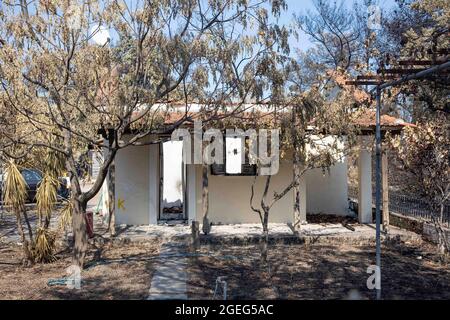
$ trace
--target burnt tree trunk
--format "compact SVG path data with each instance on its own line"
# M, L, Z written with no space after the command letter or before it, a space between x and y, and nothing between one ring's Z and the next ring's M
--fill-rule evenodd
M200 247L200 235L199 222L197 221L192 221L191 230L191 248L195 251L199 249Z
M109 232L111 236L115 236L116 232L115 225L115 169L114 160L110 165L108 172L107 184L108 188L108 211L109 215L108 226Z
M298 131L302 126L299 125L299 120L302 120L301 114L299 114L297 108L294 107L292 110L292 127L291 131L293 150L293 179L294 183L293 187L294 197L294 230L300 231L301 225L306 219L305 213L301 213L301 193L300 180L302 177L301 169L302 170L301 166L304 160L303 158L304 154L304 143L300 139L300 132Z
M261 250L261 258L264 263L267 262L268 251L269 233L268 223L269 213L269 208L265 207L263 209L264 213L263 226L263 234Z
M269 235L269 228L268 228L270 209L270 205L267 204L267 197L269 189L272 176L268 175L266 179L263 195L261 201L261 207L263 211L263 217L262 221L263 231L263 235L261 251L261 256L263 263L267 262L268 249Z
M74 197L73 204L73 220L72 218L73 226L73 242L74 246L73 255L73 264L81 268L82 269L84 264L85 256L88 245L87 231L86 218L86 203L78 200L77 197Z
M437 234L438 246L438 250L440 254L444 254L448 252L449 252L449 245L447 235L442 225L443 223L443 219L445 206L442 202L439 206L439 216L434 218L434 222L435 228Z
M23 254L23 259L22 261L23 265L29 265L33 262L30 243L26 238L25 232L23 228L21 216L20 211L16 211L16 219L18 231L20 237L22 242Z
M25 221L27 226L28 232L29 237L30 241L33 241L33 233L30 221L29 220L28 215L26 211L26 209L25 207L23 211L24 219Z
M108 169L107 183L108 189L108 210L109 216L108 225L108 229L111 236L115 236L116 232L115 225L115 163L113 159ZM116 139L114 130L109 130L108 137L109 147L113 146Z

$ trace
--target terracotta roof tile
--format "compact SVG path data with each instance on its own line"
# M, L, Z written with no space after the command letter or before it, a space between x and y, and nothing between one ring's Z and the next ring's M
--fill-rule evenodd
M376 115L375 110L367 109L361 109L355 112L353 123L358 126L362 129L374 129L376 125ZM403 127L414 126L414 124L403 121L405 120L388 115L381 115L381 126L385 129L402 129ZM181 119L185 116L184 110L182 111L177 111L161 112L161 116L164 116L164 124L169 125L173 124ZM201 112L188 112L188 117L195 119ZM245 119L246 114L250 115L250 112L239 113L239 118ZM258 115L264 117L263 113ZM139 113L136 113L135 116L139 116ZM270 117L270 112L266 114Z
M359 126L363 128L370 128L376 126L376 114L375 110L366 109L362 109L355 113L355 118L354 123ZM381 115L380 121L381 127L400 127L415 126L415 125L404 121L403 119L398 118L388 115Z

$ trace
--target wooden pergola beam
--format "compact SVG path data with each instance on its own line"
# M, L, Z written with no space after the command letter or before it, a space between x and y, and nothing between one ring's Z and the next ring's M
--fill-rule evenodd
M436 64L431 60L402 60L404 61L399 61L399 65L408 66L430 66Z
M445 48L443 49L439 49L435 50L429 49L427 51L428 54L437 54L446 55L450 54L450 50L449 48Z
M346 81L345 84L348 85L379 85L383 83L379 81L372 81L356 80L352 80L350 81Z
M398 77L399 76L391 75L383 75L385 76L379 75L360 75L355 79L360 80L375 80L380 81L397 79Z
M405 69L397 68L394 68L390 69L378 69L377 72L379 74L385 74L389 75L396 74L400 74L405 75L414 74L426 71L429 69L427 68L417 68ZM441 74L448 74L448 72L446 71L440 71Z
M377 72L379 74L412 74L420 72L425 70L427 69L422 68L418 69L418 68L405 69L397 68L393 68L391 69L378 69Z

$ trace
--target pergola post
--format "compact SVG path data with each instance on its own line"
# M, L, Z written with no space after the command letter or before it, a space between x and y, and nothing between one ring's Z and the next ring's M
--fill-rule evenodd
M382 169L381 167L382 175L382 205L383 219L382 217L383 225L383 230L388 233L389 225L389 193L388 170L388 152L385 148L382 153Z
M372 223L372 156L370 146L367 146L367 137L361 137L358 160L358 222L365 224Z

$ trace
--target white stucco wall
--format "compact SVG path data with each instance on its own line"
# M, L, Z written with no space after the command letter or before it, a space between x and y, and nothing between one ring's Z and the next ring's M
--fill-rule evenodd
M199 178L201 179L201 165L190 164L186 166L186 184L187 188L186 193L186 202L188 221L190 225L193 220L197 220L200 215L202 203L201 200L201 182ZM200 191L200 196L198 195Z
M221 223L225 224L238 223L260 223L258 214L252 211L250 206L251 186L255 177L247 176L217 176L209 175L209 219L214 223ZM291 190L288 194L274 205L271 212L269 222L288 223L292 223L293 219L293 194ZM275 190L279 192L292 180L292 168L290 162L281 162L278 174L272 177L271 186L269 190L269 199ZM261 176L257 178L255 190L254 206L259 208L260 204L266 177ZM197 220L201 221L202 217L201 206L202 202L201 195L201 166L197 171Z
M306 145L306 149L308 156L316 156L322 152L327 152L332 151L331 155L337 163L328 170L314 169L305 173L306 187L306 207L307 213L312 214L325 213L323 214L348 215L348 180L347 176L348 168L347 159L345 156L345 151L346 139L333 136L328 136L322 137L316 136L312 136L311 144Z
M115 193L116 224L139 225L152 223L156 223L159 207L159 168L158 164L159 158L159 152L158 145L135 146L131 146L118 151L115 161L116 170Z
M147 146L129 147L118 152L116 159L116 223L121 224L139 225L157 223L159 208L159 145L148 145ZM215 176L209 175L209 208L210 220L215 223L259 223L259 217L250 208L251 185L255 177L221 176ZM323 174L320 169L309 171L305 176L305 186L300 186L304 196L306 192L306 205L308 213L320 213L346 215L348 211L347 194L347 162L345 159L331 168L329 173ZM201 180L202 170L200 165L187 165L187 189L186 195L187 215L190 221L194 219L201 221L202 217ZM269 222L293 223L293 204L294 198L292 191L273 206ZM292 180L292 161L285 160L280 162L280 172L272 180L269 195L273 195L274 191L280 192ZM254 204L259 207L265 181L265 177L258 177L255 195ZM119 207L119 200L123 206Z
M348 194L347 171L347 161L345 158L344 160L331 167L328 174L327 170L324 174L321 169L314 169L305 173L306 183L307 213L320 213L340 215L348 215Z
M149 224L149 214L148 210L149 196L149 166L145 164L149 163L149 146L141 146L137 147L129 147L119 151L116 157L116 182L115 186L116 208L116 220L117 224L137 225Z

